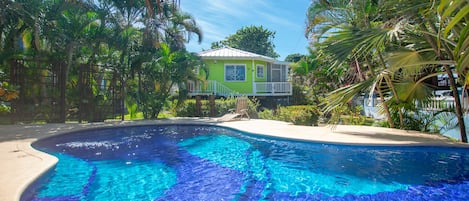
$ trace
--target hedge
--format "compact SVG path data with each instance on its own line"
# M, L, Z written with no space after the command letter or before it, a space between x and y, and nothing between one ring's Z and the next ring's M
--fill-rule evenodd
M316 106L310 105L296 105L294 106L279 106L275 111L269 110L265 110L259 113L259 118L264 119L278 120L281 121L290 122L296 125L317 126L320 114L319 110Z
M196 113L196 99L190 99L185 101L183 105L178 108L173 107L173 112L175 116L182 117L199 117ZM215 99L215 112L216 114L212 117L219 117L230 112L228 111L236 107L236 98L228 98L224 99ZM257 110L258 104L256 100L250 100L249 98L248 104L249 108L248 109L248 113L252 119L257 117ZM210 117L210 104L208 100L201 100L201 113L200 117Z

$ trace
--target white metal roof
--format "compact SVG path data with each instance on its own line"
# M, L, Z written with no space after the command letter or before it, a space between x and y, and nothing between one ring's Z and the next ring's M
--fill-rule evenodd
M223 48L219 48L203 51L199 53L199 56L206 59L254 59L266 61L271 62L275 62L277 61L273 58L253 53L233 48L229 47L221 47Z

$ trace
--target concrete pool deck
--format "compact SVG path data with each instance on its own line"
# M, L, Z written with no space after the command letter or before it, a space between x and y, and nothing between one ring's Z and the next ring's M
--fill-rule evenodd
M4 125L0 126L0 159L1 163L0 170L0 201L14 201L19 200L22 192L36 179L56 164L57 160L55 157L36 150L31 147L31 143L39 139L46 137L84 129L107 127L115 127L131 125L168 124L174 123L187 124L210 124L223 126L251 133L265 135L303 140L315 141L320 143L353 144L416 146L453 146L469 148L469 145L451 141L447 138L440 135L432 134L426 134L418 132L375 127L355 126L344 126L346 125L314 127L306 126L296 126L289 123L269 120L262 120L256 119L225 122L217 122L216 119L187 119L182 119L157 120L153 121L132 121L97 123L82 124L74 123L59 124L9 125Z

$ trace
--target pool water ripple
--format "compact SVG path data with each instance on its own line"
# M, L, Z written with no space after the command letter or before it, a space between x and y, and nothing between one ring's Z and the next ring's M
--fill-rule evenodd
M469 186L469 150L460 148L428 147L393 147L349 146L285 140L261 137L214 126L188 125L158 125L89 130L53 137L36 142L32 146L59 157L59 162L46 182L30 187L21 200L469 200L469 195L466 191Z

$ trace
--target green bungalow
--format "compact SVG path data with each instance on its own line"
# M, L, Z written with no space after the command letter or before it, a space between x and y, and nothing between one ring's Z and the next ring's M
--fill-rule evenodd
M192 82L189 85L190 95L213 95L226 97L229 96L246 96L267 97L269 96L284 97L292 95L292 85L289 81L289 73L290 63L286 62L278 61L273 58L229 47L224 47L200 52L199 54L208 69L209 74L207 79L198 83Z

